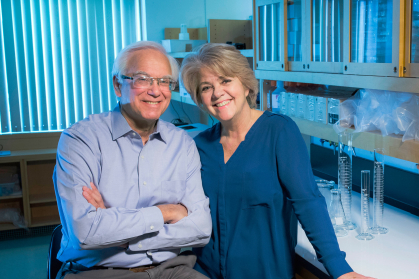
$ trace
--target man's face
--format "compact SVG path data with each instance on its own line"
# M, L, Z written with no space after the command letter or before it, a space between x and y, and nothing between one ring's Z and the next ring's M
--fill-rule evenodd
M120 99L121 106L127 117L139 124L150 124L155 122L162 115L169 105L171 97L171 91L167 90L161 90L155 79L151 86L140 88L134 88L132 80L124 79L121 85L114 80L114 86L116 94ZM158 51L153 49L147 49L133 52L128 59L127 68L127 72L122 74L131 77L136 74L141 74L145 76L156 78L171 77L171 69L169 61L165 55Z

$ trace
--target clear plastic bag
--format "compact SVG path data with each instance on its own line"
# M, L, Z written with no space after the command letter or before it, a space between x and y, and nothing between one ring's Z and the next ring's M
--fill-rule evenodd
M13 223L14 226L28 230L27 225L27 223L23 216L20 214L20 210L16 208L2 208L4 209L0 209L0 223Z
M413 139L419 140L419 96L412 94L366 89L362 89L353 96L340 104L340 120L334 126L335 132L340 133L348 127L354 126L355 132L376 131L380 131L382 135L386 136L391 134L404 135L402 141Z

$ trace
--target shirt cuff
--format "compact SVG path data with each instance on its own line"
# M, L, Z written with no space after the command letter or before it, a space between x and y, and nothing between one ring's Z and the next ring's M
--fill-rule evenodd
M144 221L145 227L144 235L145 234L155 232L156 232L163 228L164 222L163 216L161 211L158 207L154 206L151 207L143 208L140 210L143 215L145 222Z

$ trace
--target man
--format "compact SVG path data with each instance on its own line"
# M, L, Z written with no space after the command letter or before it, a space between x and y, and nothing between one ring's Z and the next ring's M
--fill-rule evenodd
M123 49L116 58L113 68L113 85L120 102L112 112L91 115L63 132L58 145L56 166L53 177L63 233L58 259L65 263L56 278L207 278L192 269L196 258L188 253L179 255L180 248L202 246L208 243L212 228L208 201L202 189L200 172L201 164L194 141L182 130L159 119L170 103L171 93L178 76L177 62L165 52L161 45L151 42L136 42Z

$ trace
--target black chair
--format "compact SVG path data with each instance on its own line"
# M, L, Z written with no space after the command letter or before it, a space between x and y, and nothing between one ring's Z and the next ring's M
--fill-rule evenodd
M48 260L47 267L47 279L55 279L62 265L62 262L57 259L56 257L59 250L62 236L62 226L61 224L56 227L52 233L49 250Z

